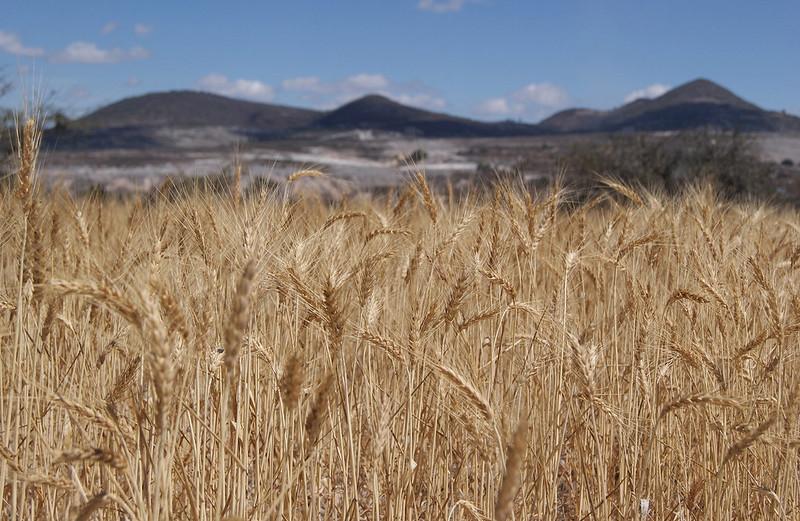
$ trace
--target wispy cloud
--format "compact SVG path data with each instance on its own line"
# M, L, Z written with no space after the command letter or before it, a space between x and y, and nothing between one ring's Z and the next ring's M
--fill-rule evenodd
M624 97L624 102L627 103L642 98L649 98L647 99L658 97L669 91L671 87L667 85L656 83L640 89L634 90Z
M141 36L149 34L153 31L153 26L140 23L134 24L134 30L135 34Z
M70 44L64 49L51 56L51 61L58 63L108 64L134 60L139 60L149 58L150 54L148 50L141 47L133 47L127 50L119 48L105 49L100 48L95 44L90 42L78 41Z
M513 94L513 98L518 102L526 106L532 104L546 108L556 108L564 106L568 102L569 97L566 91L561 87L548 83L532 83L524 87Z
M421 10L437 13L457 12L463 8L466 0L419 0L418 7Z
M478 107L478 112L485 115L492 116L508 116L512 111L510 105L507 99L502 97L492 98L483 101Z
M364 91L379 90L387 88L390 82L383 74L373 74L363 73L348 77L340 83L345 90L360 91Z
M308 92L319 92L322 88L322 83L319 77L313 76L305 76L301 77L297 77L285 80L282 81L282 88L287 91Z
M313 76L306 76L287 79L282 82L282 87L284 90L303 93L323 94L327 95L350 96L357 96L369 92L375 92L389 86L389 80L384 76L380 74L371 74L363 73L347 77L342 80L334 82L323 82L319 77Z
M320 108L331 108L368 94L378 94L383 95L405 104L431 109L443 109L447 103L431 89L416 83L402 83L394 82L383 74L367 73L360 73L335 81L324 81L316 76L304 76L287 79L281 83L281 88Z
M49 52L42 48L25 46L16 34L11 33L0 30L0 51L18 56L29 57L45 57L53 63L109 64L135 60L142 60L150 57L150 51L140 46L135 46L128 49L117 48L105 49L92 42L84 41L74 41L61 50L54 52ZM102 34L109 34L117 29L117 23L112 21L105 24L101 29Z
M207 91L227 96L263 101L271 101L274 97L274 89L269 85L257 80L239 79L229 79L227 76L218 74L210 74L200 79L197 83L198 87Z
M141 81L138 77L134 76L130 76L125 82L126 87L133 87L138 86L141 82Z
M506 96L489 98L481 103L476 107L476 112L481 115L492 117L525 117L535 119L541 119L556 110L565 107L569 102L570 98L566 90L559 86L545 82L543 83L531 83L517 90Z
M441 110L445 108L447 104L444 98L431 94L423 93L409 94L411 93L398 93L396 94L388 93L387 96L402 104L434 110Z
M17 56L30 57L37 57L42 56L46 53L44 49L36 47L28 47L24 45L16 34L11 33L0 30L0 51Z
M104 26L101 28L101 32L104 36L113 32L118 28L119 24L115 21L110 21L103 25Z

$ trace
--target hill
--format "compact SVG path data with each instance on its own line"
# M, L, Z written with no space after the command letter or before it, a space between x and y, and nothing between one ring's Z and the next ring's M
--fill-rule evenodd
M321 115L319 111L234 99L210 93L191 91L168 91L127 98L99 109L76 121L77 127L93 129L111 129L125 127L161 127L165 126L180 127L216 126L256 129L267 132L282 132L306 127Z
M104 107L73 122L71 127L81 132L70 137L72 142L92 135L93 142L102 143L104 133L115 135L129 134L135 130L136 135L150 135L153 128L224 127L246 130L250 136L267 137L305 131L323 131L368 129L431 137L486 137L532 135L541 133L536 125L508 121L488 123L407 106L380 95L368 95L346 104L331 112L327 112L240 100L209 93L190 91L171 91L128 98ZM61 143L66 143L69 137L64 136ZM144 139L137 139L138 143L146 143Z
M482 122L407 106L380 95L367 95L344 105L337 109L320 117L315 123L318 128L335 130L366 129L389 131L433 137L483 137L533 135L541 133L536 125L510 122Z
M444 138L532 136L530 135L633 131L671 131L704 127L749 132L800 132L800 118L783 113L764 110L712 81L698 78L653 99L638 99L614 109L605 111L586 108L572 108L559 112L536 125L509 121L484 122L408 106L381 95L367 95L328 112L234 99L214 94L186 90L155 93L124 99L100 109L71 123L70 131L59 134L57 143L64 148L96 148L173 146L176 134L190 132L203 136L214 126L223 132L249 140L258 140L360 129L400 133L405 135ZM193 138L199 144L203 139Z
M634 131L652 131L681 130L702 127L755 132L800 131L800 118L782 113L765 110L739 97L729 90L709 80L698 79L677 87L654 99L638 99L610 111L597 111L589 109L570 109L560 112L541 122L539 127L548 132L564 133Z

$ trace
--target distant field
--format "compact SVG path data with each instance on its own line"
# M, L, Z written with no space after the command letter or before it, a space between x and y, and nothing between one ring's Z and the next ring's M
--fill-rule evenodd
M430 177L442 180L491 177L493 172L515 170L524 180L551 179L555 173L562 172L571 177L586 175L571 163L576 147L609 142L609 135L578 135L501 138L438 139L409 138L390 134L360 132L345 133L324 139L298 139L241 145L237 158L244 165L247 177L261 177L281 181L298 169L313 168L324 170L337 186L330 194L338 198L344 193L402 185L416 167L423 168ZM234 161L235 139L214 141L206 130L188 131L173 147L71 150L45 148L42 155L41 180L49 186L60 185L79 192L93 186L100 186L111 193L148 192L168 177L197 178L217 175L230 169ZM764 160L779 163L789 158L796 165L800 165L800 136L773 134L753 135L754 152ZM776 183L784 193L800 196L798 169ZM425 150L427 157L418 163L408 164L400 159L416 150ZM596 173L612 176L620 173L610 170Z
M736 193L778 198L783 202L800 199L799 169L792 169L800 160L800 117L764 109L707 78L696 78L651 98L637 98L611 109L566 108L535 124L518 121L480 121L406 105L384 95L366 94L327 111L256 102L188 90L151 92L118 100L73 120L62 120L46 133L42 180L51 185L61 184L73 192L89 190L118 193L153 190L167 177L190 178L216 176L232 167L234 147L239 147L238 161L250 175L280 182L300 168L317 168L329 174L332 186L323 190L329 200L360 191L374 191L404 183L402 157L417 157L412 168L422 167L440 183L480 184L497 173L519 175L527 184L541 186L557 173L581 186L596 175L619 177L667 191L705 169L706 163L741 162L741 147L733 147L733 157L724 142L736 129L753 144L759 158L777 163L790 159L792 164L766 171L752 169L756 177L767 177L764 191L745 178L749 163L725 183ZM687 158L674 151L695 149L703 152ZM699 134L697 139L681 139L686 134Z
M470 195L434 191L422 174L389 195L351 197L329 205L312 196L290 197L293 184L325 182L316 170L295 172L286 183L242 195L235 175L228 192L163 192L160 197L94 198L40 191L34 179L35 138L25 137L13 183L0 196L6 218L0 221L0 486L4 519L285 519L454 520L558 519L795 519L799 509L800 363L795 349L800 335L800 213L768 206L721 201L701 187L671 200L609 182L575 207L576 196L554 185L533 195L521 186L502 181L489 192Z
M523 157L536 157L541 164L541 174L553 172L554 152L576 138L415 139L394 135L366 133L345 133L327 139L301 139L242 145L239 158L252 175L284 179L298 168L311 167L324 170L330 177L347 181L359 189L402 184L406 178L402 172L410 167L401 159L417 150L424 150L428 156L418 164L433 176L476 173L479 163L505 168L511 167ZM165 177L178 175L199 177L218 174L233 163L234 141L222 146L208 146L196 136L180 147L140 149L50 150L44 154L43 179L49 183L63 183L69 186L82 186L88 183L102 184L113 190L147 190Z

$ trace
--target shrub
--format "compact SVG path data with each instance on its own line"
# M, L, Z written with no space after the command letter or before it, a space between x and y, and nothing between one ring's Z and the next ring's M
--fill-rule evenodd
M400 154L395 157L395 160L398 165L408 164L409 163L413 164L422 162L426 160L429 154L425 150L420 148L406 155Z
M644 135L628 136L613 136L605 142L580 143L572 147L565 161L572 174L585 181L596 175L612 176L627 182L639 183L650 189L662 190L672 194L680 192L685 186L700 183L711 183L724 197L769 196L775 191L769 179L775 168L757 158L751 139L739 133L715 133L707 131L691 131L665 136Z

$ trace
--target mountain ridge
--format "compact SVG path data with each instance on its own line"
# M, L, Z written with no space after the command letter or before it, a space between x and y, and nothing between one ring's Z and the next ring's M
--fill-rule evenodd
M123 99L105 106L75 121L79 126L87 128L103 128L144 127L170 125L183 127L202 126L229 126L259 128L267 130L276 129L282 130L306 127L321 115L322 111L231 98L207 92L188 90L174 90L147 94Z
M655 98L641 98L612 109L570 108L559 112L536 124L508 121L486 122L405 105L382 95L372 94L353 100L333 110L323 111L235 99L211 93L184 90L151 93L124 99L101 108L72 122L73 128L96 133L127 128L145 129L159 127L226 127L246 130L248 134L264 139L290 136L302 133L350 130L374 130L426 137L495 137L574 133L681 130L701 127L756 132L800 131L800 118L785 113L765 110L745 100L726 88L707 79L701 78L682 84Z
M404 105L385 96L372 94L354 100L322 116L316 123L317 128L333 130L346 130L365 129L414 134L430 137L478 137L536 135L541 133L536 125L506 121L492 122L484 122Z
M763 132L784 131L800 131L800 118L779 112L765 110L745 100L726 88L705 78L699 78L678 86L655 98L639 98L614 109L603 111L588 109L568 109L559 112L540 122L539 126L549 132L570 133L633 131L658 131L681 130L702 127L709 127L728 130Z

